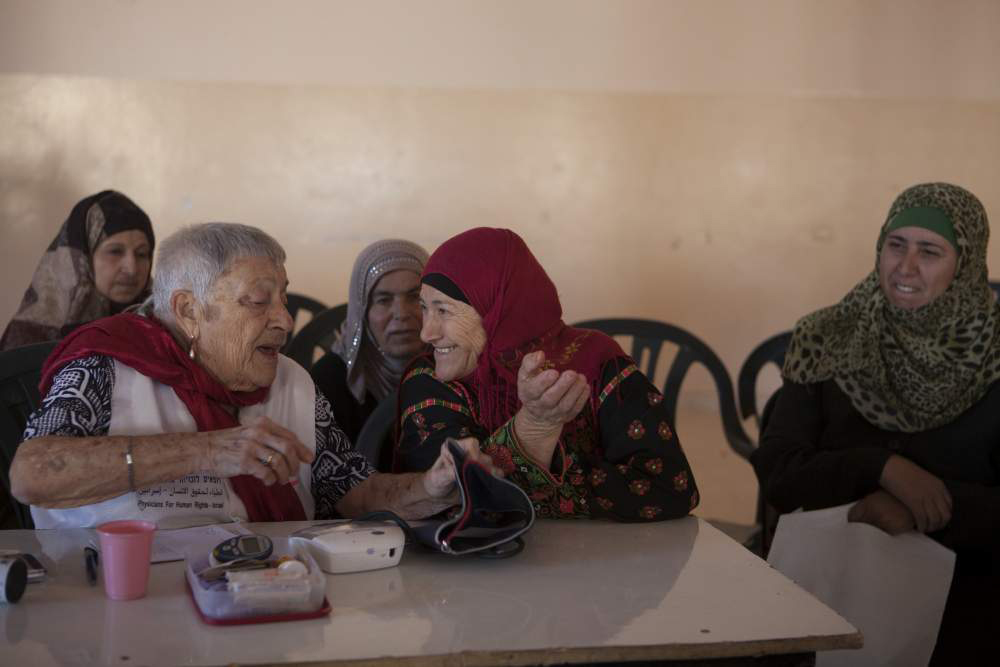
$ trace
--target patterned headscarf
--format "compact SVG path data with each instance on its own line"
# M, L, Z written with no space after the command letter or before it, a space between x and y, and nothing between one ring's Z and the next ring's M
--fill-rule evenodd
M95 250L107 238L122 231L139 230L147 236L152 256L155 240L149 217L124 194L107 190L86 198L76 204L38 264L31 282L14 317L8 325L0 342L0 350L61 338L80 325L120 311L131 304L116 304L97 291L92 261ZM149 295L151 283L147 274L145 287L133 303L139 303Z
M876 246L876 268L838 304L808 315L797 323L786 357L783 375L794 382L813 383L833 378L866 420L881 429L916 433L949 423L981 399L1000 375L1000 309L988 284L986 258L989 229L985 209L975 196L959 187L942 182L913 186L898 196L891 208ZM877 264L887 228L898 214L913 207L939 208L951 221L959 250L955 276L945 292L928 304L914 309L904 309L890 303L881 290Z
M366 392L371 392L377 400L381 400L397 387L401 375L409 360L400 362L386 357L378 347L368 327L367 318L370 296L377 282L387 273L398 270L410 270L420 276L428 259L428 253L417 244L405 240L390 239L375 242L361 251L355 262L350 280L347 317L331 350L343 359L347 367L347 382L352 395L360 402L364 402Z

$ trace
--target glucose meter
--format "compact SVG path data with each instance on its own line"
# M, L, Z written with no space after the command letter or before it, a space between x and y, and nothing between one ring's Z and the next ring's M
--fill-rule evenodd
M215 566L239 560L265 560L272 554L273 544L268 537L261 535L239 535L226 540L215 547L212 551L210 557L211 564Z

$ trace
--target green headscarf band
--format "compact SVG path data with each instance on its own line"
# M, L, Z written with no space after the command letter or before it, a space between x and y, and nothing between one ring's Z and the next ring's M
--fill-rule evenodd
M958 246L951 218L945 212L938 208L927 206L915 206L902 211L889 220L882 234L884 241L884 236L894 230L906 227L919 227L936 233L949 242L957 252Z
M876 268L837 304L808 315L797 323L786 357L782 375L789 380L804 384L833 379L862 416L871 424L888 431L919 432L947 424L977 403L1000 377L1000 309L988 284L986 259L989 230L985 211L976 196L959 187L944 183L928 183L906 189L893 203L876 245ZM917 220L939 225L924 211L939 211L950 223L958 256L955 276L945 292L924 306L908 310L891 304L881 291L877 258L887 231Z

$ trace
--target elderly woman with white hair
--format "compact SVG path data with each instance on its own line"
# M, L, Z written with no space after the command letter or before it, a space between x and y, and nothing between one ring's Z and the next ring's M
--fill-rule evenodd
M10 471L13 495L30 507L37 528L92 526L112 519L143 518L165 526L228 520L271 521L354 516L384 508L411 519L432 515L452 505L456 497L453 468L447 450L426 474L379 475L335 425L330 404L303 369L278 353L293 325L286 304L285 252L275 240L256 228L235 224L213 223L187 227L162 243L157 258L157 278L152 296L136 314L123 314L95 321L74 331L55 349L42 370L42 405L30 418ZM465 443L468 454L486 462L472 442Z

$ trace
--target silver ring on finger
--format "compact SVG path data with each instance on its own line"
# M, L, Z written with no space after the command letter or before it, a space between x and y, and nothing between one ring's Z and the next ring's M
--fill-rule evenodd
M273 452L266 457L267 458L260 459L261 463L267 467L271 467L271 465L274 459L274 457Z

